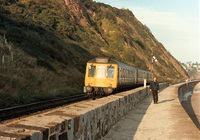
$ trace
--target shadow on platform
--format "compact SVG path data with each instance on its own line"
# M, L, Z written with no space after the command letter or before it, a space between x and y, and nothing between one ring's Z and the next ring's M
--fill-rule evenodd
M150 98L147 98L143 100L137 106L124 117L115 125L113 127L108 133L102 140L113 140L117 139L132 140L138 128L138 127L147 111L151 103L150 100Z
M148 99L143 100L141 104L142 105L137 106L135 110L131 111L131 113L130 113L132 117L129 119L133 118L132 119L132 123L131 121L130 119L130 123L132 125L134 125L132 129L130 130L132 131L130 136L132 137L130 138L133 138L141 122L149 107L152 101L151 102L150 98L146 98Z
M147 97L147 98L143 100L131 111L123 118L114 126L113 127L103 139L104 140L125 139L123 140L133 139L133 137L135 134L138 128L138 127L142 120L151 103L150 98ZM115 134L114 136L112 135Z
M168 101L173 101L175 99L167 99L169 100L165 100L158 102L159 104L161 103L170 102Z

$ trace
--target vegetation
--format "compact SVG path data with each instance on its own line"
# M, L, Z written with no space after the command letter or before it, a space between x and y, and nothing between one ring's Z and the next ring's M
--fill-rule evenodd
M142 69L151 70L151 57L152 49L155 48L154 55L159 58L159 62L155 66L155 74L162 79L168 78L174 80L186 78L186 74L174 59L154 37L147 26L140 23L135 17L132 12L126 9L118 9L102 3L97 3L90 0L86 0L76 1L68 4L60 0L0 0L0 89L0 108L5 107L29 103L37 101L72 95L82 93L84 82L85 67L88 60L98 56L108 56Z

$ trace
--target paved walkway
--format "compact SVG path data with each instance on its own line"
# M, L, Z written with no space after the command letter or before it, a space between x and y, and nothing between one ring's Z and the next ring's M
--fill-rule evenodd
M164 139L168 140L175 139L179 140L182 139L196 140L200 140L200 132L193 122L187 114L181 105L178 98L177 91L179 85L174 85L176 86L171 86L159 93L159 104L154 104L150 100L150 98L146 98L145 100L126 116L115 125L103 139L104 140L160 140Z
M200 131L200 83L196 85L193 92L191 99L191 104L195 114L196 119L195 117L194 120L196 124L196 125L199 129Z

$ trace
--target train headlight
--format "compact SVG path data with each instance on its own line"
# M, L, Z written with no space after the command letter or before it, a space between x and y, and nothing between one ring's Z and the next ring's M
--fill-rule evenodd
M110 86L108 89L108 93L112 93L113 91L113 90Z
M108 88L104 88L104 92L110 94L113 92L113 88L109 87Z
M86 88L86 92L92 92L92 87L91 86L87 86Z

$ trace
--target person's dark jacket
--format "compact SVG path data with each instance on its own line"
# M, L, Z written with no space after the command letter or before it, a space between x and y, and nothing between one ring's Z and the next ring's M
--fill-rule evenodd
M150 89L155 90L159 90L159 84L156 80L156 82L152 81L150 84Z

